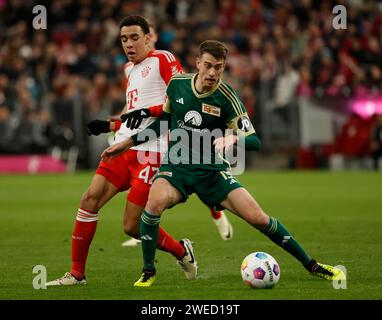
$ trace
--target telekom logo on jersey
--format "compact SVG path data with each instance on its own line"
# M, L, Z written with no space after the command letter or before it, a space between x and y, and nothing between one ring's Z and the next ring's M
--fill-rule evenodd
M133 89L135 90L128 91L127 96L127 106L128 110L133 109L134 109L133 103L137 101L138 99L138 89Z

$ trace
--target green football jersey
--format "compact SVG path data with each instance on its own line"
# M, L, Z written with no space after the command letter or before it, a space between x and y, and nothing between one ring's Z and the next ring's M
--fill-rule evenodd
M188 167L213 170L225 170L230 165L220 154L216 154L213 142L215 138L223 136L227 129L231 129L236 133L243 135L248 135L254 133L255 131L244 106L240 99L232 88L221 79L211 92L201 94L197 92L194 85L197 74L181 74L173 76L169 84L167 90L167 101L163 111L171 113L170 127L169 146L167 155L164 160L164 163L175 164Z

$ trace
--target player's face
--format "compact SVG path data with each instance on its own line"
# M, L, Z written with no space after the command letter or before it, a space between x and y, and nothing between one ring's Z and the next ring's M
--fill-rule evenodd
M120 33L121 43L124 51L129 61L134 63L138 63L145 59L149 51L148 45L150 40L149 34L145 34L140 26L134 25L132 26L122 26Z
M225 60L223 59L218 60L209 53L204 53L202 56L197 58L196 62L196 66L199 74L198 77L202 87L203 87L204 91L207 91L211 89L216 85L224 71L225 65Z

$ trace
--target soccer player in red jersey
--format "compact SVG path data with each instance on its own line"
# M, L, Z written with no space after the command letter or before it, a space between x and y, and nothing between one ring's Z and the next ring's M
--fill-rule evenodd
M101 161L88 189L81 198L72 238L72 269L62 277L45 284L49 286L56 286L86 284L85 269L89 248L96 230L100 208L119 192L129 189L125 211L124 220L125 233L139 239L139 224L142 211L146 204L152 181L160 165L161 153L167 149L167 137L160 137L120 155L111 162L105 162ZM142 130L152 123L161 112L166 96L166 87L173 74L181 72L181 65L169 51L153 50L149 47L150 38L149 26L146 20L140 16L130 16L123 19L120 24L120 36L123 49L129 61L124 68L127 78L125 119L127 124L103 122L95 123L89 130L97 134L114 129L116 133L114 143L117 143ZM164 229L160 228L157 244L159 249L171 253L176 259L188 279L195 279L197 271L197 264L194 257L192 245L189 239L184 239L177 241L170 236ZM141 108L146 116L137 122L134 115L140 114ZM144 163L142 159L149 160Z

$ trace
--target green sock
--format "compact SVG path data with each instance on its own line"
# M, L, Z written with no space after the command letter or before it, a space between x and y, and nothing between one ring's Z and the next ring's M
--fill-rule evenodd
M291 254L297 259L305 266L309 263L312 259L305 251L301 245L293 238L283 224L276 219L270 216L270 221L268 225L262 232L275 243L282 248Z
M144 210L141 217L140 226L140 232L142 243L143 260L144 264L143 269L146 270L155 270L154 262L157 244L160 216L155 216L151 214Z

